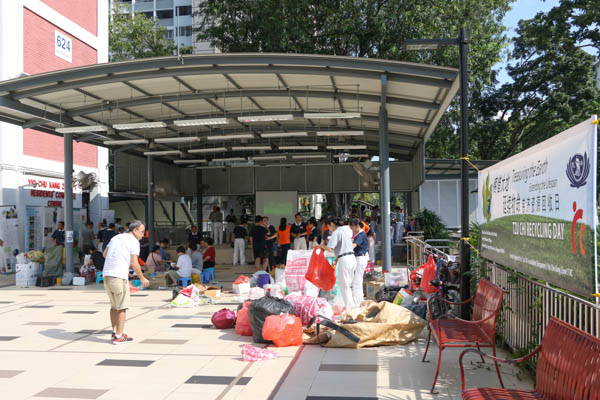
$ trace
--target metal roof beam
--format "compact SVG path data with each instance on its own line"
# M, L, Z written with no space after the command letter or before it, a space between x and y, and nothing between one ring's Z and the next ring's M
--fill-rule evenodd
M307 56L301 58L296 55L279 55L251 54L249 55L210 55L185 57L183 60L173 57L157 59L138 60L121 63L101 64L73 69L68 71L57 71L13 80L0 84L0 93L19 91L26 87L38 87L35 89L23 91L17 95L27 97L51 92L104 83L160 77L218 73L270 73L316 75L330 75L378 79L382 72L387 72L390 81L449 88L451 81L456 79L458 73L456 69L424 65L403 63L386 60L368 59L345 57Z
M131 88L141 93L146 96L153 96L152 94L131 83L127 81L123 81L122 83ZM163 104L168 108L174 111L179 114L185 116L187 115L177 108L172 106L169 104L164 103L160 103Z
M35 118L29 120L23 124L22 128L25 129L33 128L44 124L48 122L47 120L39 118Z
M0 107L4 107L18 111L46 121L49 121L59 123L63 123L72 126L78 126L83 125L65 114L65 113L60 114L56 114L31 106L24 104L9 98L6 96L0 96Z
M221 93L207 93L191 94L159 96L147 97L116 102L112 102L108 105L104 104L89 106L71 110L66 113L69 117L79 116L100 111L105 108L112 109L152 104L163 102L213 99L218 97L225 98L240 97L240 92L223 92ZM353 100L358 97L359 101L379 103L379 96L375 95L348 93L340 92L336 94L326 91L305 91L297 90L290 91L255 89L257 90L247 90L242 93L246 97L264 97L305 96L319 98L332 98L339 95L342 99L348 99ZM387 104L424 109L430 109L437 110L439 105L434 103L420 100L407 99L388 96Z

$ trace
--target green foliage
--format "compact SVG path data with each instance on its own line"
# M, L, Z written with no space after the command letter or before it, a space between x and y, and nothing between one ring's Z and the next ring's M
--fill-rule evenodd
M449 46L437 51L403 52L400 46L405 39L430 38L457 38L461 25L469 28L469 79L471 106L471 121L482 119L479 109L480 100L496 83L496 73L492 67L499 61L508 44L502 20L514 0L268 0L207 0L201 3L198 13L204 22L197 32L199 40L207 40L223 52L268 52L325 54L377 58L424 63L454 67L458 67L458 49L454 46ZM457 130L460 118L457 98L442 118L427 147L427 156L435 158L456 158L459 153L459 137Z
M161 26L154 19L148 18L142 13L135 13L133 17L126 10L126 6L115 0L112 18L109 28L109 52L111 61L119 61L150 57L165 56L169 56L174 54L177 48L173 41L166 38L167 29Z
M424 209L416 214L415 218L417 225L417 229L423 231L425 240L430 239L448 239L449 235L447 227L439 215L432 211L427 209Z
M471 109L480 109L481 119L470 119L471 152L477 159L502 159L528 148L588 118L600 109L600 92L596 86L593 71L594 57L583 50L584 46L600 50L600 34L598 27L600 12L596 2L589 0L565 0L546 13L539 13L532 19L520 21L508 71L513 81L495 90L485 92L483 98L471 101Z

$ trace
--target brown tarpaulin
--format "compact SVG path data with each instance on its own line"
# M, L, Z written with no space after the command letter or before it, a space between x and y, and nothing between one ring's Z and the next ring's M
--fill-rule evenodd
M341 323L340 326L357 336L360 340L357 344L338 330L329 330L325 332L330 339L321 343L325 347L338 347L355 348L406 344L418 338L427 323L426 321L407 309L398 305L384 301L379 303L368 301L360 308L350 310L344 314L343 320L355 319L357 323ZM380 310L376 315L370 318L367 316L376 313L376 308Z

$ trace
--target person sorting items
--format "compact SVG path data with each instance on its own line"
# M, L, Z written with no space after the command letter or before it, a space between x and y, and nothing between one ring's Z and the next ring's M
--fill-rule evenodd
M185 247L179 246L176 250L178 257L176 265L173 269L168 272L167 277L167 283L173 285L177 283L178 279L183 278L191 278L191 274L201 274L201 270L195 269L191 266L193 266L191 257L187 254Z
M126 317L126 312L130 305L130 294L128 278L130 265L141 281L142 287L148 287L149 282L144 276L138 261L140 249L139 241L144 235L145 227L141 221L137 220L130 223L130 232L114 236L104 251L104 256L105 260L103 273L104 277L104 286L111 303L110 316L113 333L112 336L112 343L116 345L127 343L134 339L123 333Z
M344 225L339 217L332 216L327 219L327 225L330 235L326 246L321 243L320 248L334 253L336 258L334 263L338 269L338 281L344 305L348 308L352 308L358 305L354 303L352 291L352 285L356 269L356 259L354 252L352 239L353 233L350 227Z

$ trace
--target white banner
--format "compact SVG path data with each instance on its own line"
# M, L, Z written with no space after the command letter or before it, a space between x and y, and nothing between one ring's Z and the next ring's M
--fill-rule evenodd
M594 117L543 142L480 172L478 178L478 205L477 216L481 229L480 244L483 257L571 291L587 296L598 291L598 273L596 265L596 200L597 142L597 125Z

